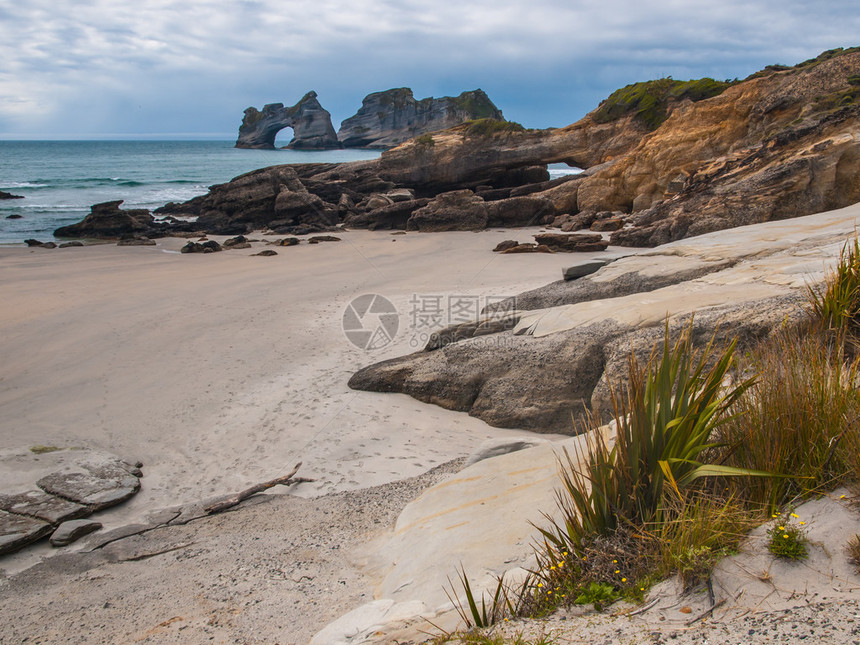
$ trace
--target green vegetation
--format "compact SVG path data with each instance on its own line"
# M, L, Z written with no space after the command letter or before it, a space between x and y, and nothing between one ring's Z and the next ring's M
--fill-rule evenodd
M661 79L631 84L614 92L602 102L592 116L598 123L605 123L630 115L651 131L662 125L668 116L668 109L671 102L687 99L695 102L718 96L736 81L718 81L708 78L686 81L676 81L669 77Z
M808 558L807 543L805 533L801 528L790 524L781 524L778 518L774 524L767 532L769 537L768 548L769 552L780 558L786 559L797 560Z
M463 124L463 129L464 137L488 137L504 133L512 133L523 132L526 130L521 124L511 121L503 121L491 118L482 118L468 121Z
M30 448L30 451L35 454L44 454L53 452L61 450L61 448L51 445L35 445Z
M860 479L860 239L845 245L836 268L821 289L808 289L808 316L799 327L781 329L743 356L735 357L735 341L718 348L713 340L698 352L692 345L692 322L673 344L667 323L663 341L643 367L631 355L624 384L613 384L611 395L616 436L613 444L602 431L593 432L584 454L562 456L556 515L549 516L535 547L536 567L516 590L499 581L491 598L477 602L463 570L460 579L468 599L464 619L471 630L519 616L543 617L566 605L589 604L600 610L618 599L641 601L649 587L668 575L679 574L689 589L708 579L716 562L735 551L750 529L769 521L767 549L778 558L800 559L808 556L804 521L795 512L781 510L808 497ZM860 566L860 534L846 544L849 557Z
M825 61L848 54L860 51L860 47L851 47L849 48L837 48L825 51L816 57L804 61L793 66L778 64L767 65L764 69L749 76L746 80L765 76L769 76L775 73L790 71L798 71L812 68Z
M431 147L435 145L434 139L432 135L428 133L419 136L414 139L416 145L421 146Z
M451 99L454 105L473 119L496 119L500 112L483 91L479 90L462 92L460 95Z

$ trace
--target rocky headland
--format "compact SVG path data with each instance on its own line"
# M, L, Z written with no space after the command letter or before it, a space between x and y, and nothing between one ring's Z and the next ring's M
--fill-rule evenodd
M245 174L183 204L168 204L154 214L195 219L198 231L240 235L261 227L281 233L328 231L338 227L399 229L425 231L470 230L504 226L553 225L567 232L606 224L613 245L651 246L740 225L796 217L848 205L860 200L860 103L860 51L836 49L791 68L771 67L742 81L720 82L709 79L685 82L663 79L621 88L580 121L564 128L536 131L505 121L481 119L411 139L373 161L275 166ZM584 172L550 180L546 164L565 163ZM158 226L168 235L172 225Z
M481 89L466 91L455 97L450 97L415 99L411 88L398 88L367 95L362 102L362 106L355 115L343 121L337 135L338 139L344 147L391 148L410 139L427 133L450 128L471 120L486 118L504 120L503 114Z

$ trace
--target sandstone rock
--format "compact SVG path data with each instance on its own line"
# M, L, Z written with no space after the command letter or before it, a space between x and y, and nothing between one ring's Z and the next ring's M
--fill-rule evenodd
M240 148L256 148L273 149L277 133L287 127L293 128L294 136L287 147L297 149L335 149L341 147L331 122L331 116L320 104L314 91L310 91L294 106L287 108L281 103L266 104L261 112L253 107L247 107L235 147Z
M415 211L407 222L407 230L434 231L469 230L480 230L487 227L488 215L484 200L469 190L460 190L440 194L425 206Z
M28 245L26 246L30 247L49 248L47 249L56 248L56 244L52 242L42 242L36 239L30 238L23 241Z
M37 486L47 493L90 507L94 511L121 503L138 492L140 485L139 479L130 472L130 466L118 460L105 459L100 461L80 463L74 466L68 466L64 470L47 475L36 482Z
M506 249L501 253L508 254L533 253L554 253L555 251L546 245L542 244L524 243Z
M562 272L564 280L568 281L580 278L596 272L610 262L610 260L594 260L564 268Z
M464 465L464 468L484 460L515 452L547 443L547 440L532 438L495 438L485 440L478 447L467 459Z
M37 519L9 513L5 511L0 511L0 555L14 552L27 545L40 539L51 532L52 528L51 524Z
M341 238L335 236L327 235L322 235L320 236L315 236L308 239L308 244L317 244L323 242L337 242L341 241Z
M394 203L394 200L386 195L378 194L372 194L364 203L364 208L368 211L386 207Z
M57 496L48 494L41 490L33 490L15 494L0 494L0 510L12 513L34 517L55 525L64 521L86 516L92 512L89 507L66 500Z
M599 219L593 222L590 227L590 230L597 232L610 232L619 230L623 228L624 224L623 219L616 217L604 219Z
M514 247L519 246L519 242L514 240L506 240L499 243L493 250L493 252L503 252Z
M81 247L85 245L82 242L78 241L72 241L68 242L65 242L58 245L58 249L59 248Z
M249 248L250 246L249 240L243 235L240 235L235 237L226 239L222 243L222 248L228 249L229 248Z
M154 221L152 214L147 210L143 209L121 210L119 207L124 200L117 200L93 205L90 212L81 222L56 229L53 234L57 237L78 237L108 239L117 239L128 236L133 237L144 237L164 235L167 224Z
M0 200L25 199L23 198L25 197L7 193L9 192L0 191Z
M409 219L415 211L429 204L431 200L427 198L422 198L409 201L396 202L390 205L365 213L351 214L345 218L344 223L347 227L360 228L367 228L371 230L386 229L405 229Z
M98 522L90 520L72 520L61 523L50 537L50 542L52 546L57 547L67 546L88 534L93 532L102 528L102 524Z
M264 249L257 253L250 255L257 256L273 256L277 255L277 252L271 249Z
M385 195L387 197L395 203L413 200L416 198L414 190L407 188L401 188L395 190L386 192Z
M533 236L538 244L545 245L554 251L561 252L584 252L603 251L608 247L609 242L605 240L599 235L546 233Z
M337 135L338 140L346 147L389 148L419 135L452 127L472 119L489 118L503 120L503 115L481 89L465 92L456 97L428 98L416 101L410 88L398 88L380 92L371 93L363 99L362 106L355 115L343 121Z

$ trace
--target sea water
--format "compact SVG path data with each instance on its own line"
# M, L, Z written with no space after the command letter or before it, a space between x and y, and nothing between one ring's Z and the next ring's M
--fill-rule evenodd
M245 172L272 165L295 163L340 162L377 158L379 150L344 150L312 151L235 149L231 141L0 141L0 190L25 197L24 199L0 200L0 244L20 243L29 238L50 241L56 228L79 221L89 212L91 204L124 199L123 208L156 208L170 201L181 202L206 192L210 185L223 183ZM20 219L7 219L11 215L21 215Z
M259 150L235 149L232 141L0 141L0 190L25 197L24 199L0 200L0 244L20 243L29 238L50 241L56 228L80 221L89 211L92 204L123 199L122 208L144 208L152 210L170 202L181 202L205 193L210 185L226 182L245 172L272 165L294 163L338 162L372 159L379 156L379 150L331 150L327 151ZM561 164L550 165L550 177L556 177L577 171ZM22 217L9 219L10 214Z

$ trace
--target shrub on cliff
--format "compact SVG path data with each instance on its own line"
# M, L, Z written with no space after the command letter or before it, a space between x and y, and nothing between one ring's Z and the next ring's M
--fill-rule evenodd
M514 133L523 132L526 130L521 124L511 121L505 121L489 118L484 118L465 122L463 131L465 137L487 137L502 133Z
M676 81L669 77L655 80L630 84L612 93L592 114L592 118L599 123L606 123L630 115L650 130L654 130L667 119L670 102L686 99L696 102L719 95L736 81L719 81L709 78L705 78L687 81Z

